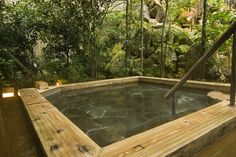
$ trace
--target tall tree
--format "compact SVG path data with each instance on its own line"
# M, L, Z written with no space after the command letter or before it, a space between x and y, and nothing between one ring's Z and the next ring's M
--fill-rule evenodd
M164 47L166 36L166 25L168 17L169 1L170 0L165 0L165 12L163 24L162 30L161 41L161 60L160 71L161 77L165 77L165 51L164 53L165 49Z
M203 53L205 53L206 49L206 37L207 39L206 32L207 18L207 0L203 0L203 15L202 30L202 45Z
M144 19L143 10L144 4L143 0L141 0L141 14L140 12L141 20L141 66L142 74L143 76L144 69L143 65L143 61L144 57L143 58L144 54L143 56L144 42L144 32L143 23Z
M126 27L126 31L125 44L125 52L126 50L125 59L125 65L127 68L128 70L129 66L128 64L129 54L129 48L130 44L129 46L130 40L130 12L129 8L130 2L129 0L126 0L126 20L125 18L126 22L125 23Z
M103 21L108 11L114 0L94 0L90 1L86 0L76 0L70 1L59 0L55 1L47 1L41 2L36 5L40 7L40 12L43 12L43 16L47 25L44 31L45 37L44 41L51 44L46 45L49 49L48 53L53 53L67 64L69 63L69 59L72 55L79 54L83 57L83 63L86 68L87 74L94 79L98 79L100 66L99 62L99 58L100 52L98 44L98 38L99 31L102 27ZM51 57L51 55L48 56Z
M207 17L207 0L203 0L203 15L202 30L202 36L201 40L202 38L201 44L202 48L202 52L201 55L203 55L206 51L206 43L207 37L206 33ZM205 76L205 63L203 66L203 72L201 77L204 78Z

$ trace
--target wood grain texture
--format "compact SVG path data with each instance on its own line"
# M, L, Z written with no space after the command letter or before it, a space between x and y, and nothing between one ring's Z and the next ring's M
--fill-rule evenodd
M226 83L209 82L197 81L189 80L182 86L186 87L200 89L212 90L216 90L225 92L229 93L230 88L230 84ZM170 85L174 85L180 80L178 79L172 79L152 77L140 76L139 79L140 82L154 83L161 84Z
M51 104L34 89L24 89L19 91L24 104L39 138L45 152L46 156L51 157L87 157L98 156L101 148L94 142L76 126L67 118Z
M36 81L35 84L35 88L42 90L44 89L48 89L48 83L44 81Z
M186 116L141 133L105 147L101 148L94 142L67 118L50 103L35 89L22 89L19 92L36 131L47 156L58 157L72 157L76 156L83 157L149 157L176 156L185 157L187 155L193 154L202 149L210 143L216 140L232 128L236 126L236 107L230 107L228 101L224 101ZM79 83L67 85L63 85L58 88L54 88L51 93L88 88L118 84L132 83L137 82L145 82L161 84L173 84L178 80L172 79L165 79L149 77L131 77L127 78L123 78L97 81L93 81L85 83ZM189 81L186 85L188 87L194 87L200 89L211 89L225 91L229 89L229 84L223 84L193 81ZM50 90L45 92L50 95L50 91Z
M177 151L183 147L189 144L193 141L198 140L202 136L212 132L216 128L221 127L225 123L233 119L235 125L236 121L236 108L228 106L230 102L226 101L222 102L208 108L199 111L171 122L165 124L160 126L137 135L131 137L119 142L115 143L103 148L101 155L103 157L118 157L129 156L136 157L158 157L167 156ZM198 148L200 150L204 148L195 147L193 144L190 151L194 151ZM140 146L144 149L134 149L138 146ZM181 157L186 155L181 154ZM188 156L190 152L188 152L187 156ZM197 142L201 142L201 140Z

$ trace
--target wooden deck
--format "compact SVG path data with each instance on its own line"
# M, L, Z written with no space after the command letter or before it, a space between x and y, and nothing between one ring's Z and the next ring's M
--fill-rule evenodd
M234 129L218 140L212 144L208 146L203 150L195 155L194 157L235 157L236 151L235 147L236 145L236 128L234 128Z
M51 157L67 157L71 156L87 157L98 156L101 148L77 127L59 111L43 97L34 89L24 89L20 90L20 94L25 106L26 110L27 110L31 120L39 138L45 152L46 156Z
M85 157L155 157L170 156L183 157L187 157L191 156L202 149L208 144L213 142L230 130L236 126L236 107L230 107L228 102L226 100L212 106L165 124L121 141L102 148L100 147L94 142L67 118L50 103L35 89L22 89L19 92L40 140L44 149L46 155L50 157L65 157L63 156L72 157L76 156ZM45 92L44 93L48 94L61 91L95 87L100 86L104 86L114 84L119 84L135 82L139 81L166 84L173 84L178 80L168 79L164 79L145 77L131 77L129 78L125 78L100 81L95 81L87 83L81 83L70 85L66 85L54 90ZM189 81L186 86L201 88L206 89L227 91L230 85L226 84L204 83L194 81Z
M15 97L4 98L0 98L0 153L0 157L42 157L42 155L39 143L34 133L34 131L31 122L27 116L23 105L20 99L20 98L15 96Z
M188 157L193 155L197 152L202 149L208 144L212 142L221 136L228 131L228 129L235 127L236 117L236 108L228 107L229 101L225 101L205 109L176 120L145 132L134 136L117 143L104 147L102 151L101 156L114 157L122 156L143 157L158 157L167 156ZM226 125L230 124L230 126Z

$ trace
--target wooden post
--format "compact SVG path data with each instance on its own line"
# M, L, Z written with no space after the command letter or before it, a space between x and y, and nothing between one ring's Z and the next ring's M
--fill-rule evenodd
M232 56L231 74L231 80L230 95L230 105L233 106L235 105L235 95L236 79L236 31L235 29L233 36Z

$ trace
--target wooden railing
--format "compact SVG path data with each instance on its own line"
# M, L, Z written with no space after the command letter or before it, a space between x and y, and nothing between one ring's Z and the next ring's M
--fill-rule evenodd
M235 103L235 99L236 77L236 22L234 22L222 36L211 46L208 50L190 69L176 85L165 95L165 99L170 99L168 98L173 97L173 104L172 109L173 107L173 113L175 113L175 93L178 89L182 87L184 83L188 80L199 66L203 63L216 52L221 45L233 35L232 58L231 78L230 97L230 105L232 105L232 107Z

